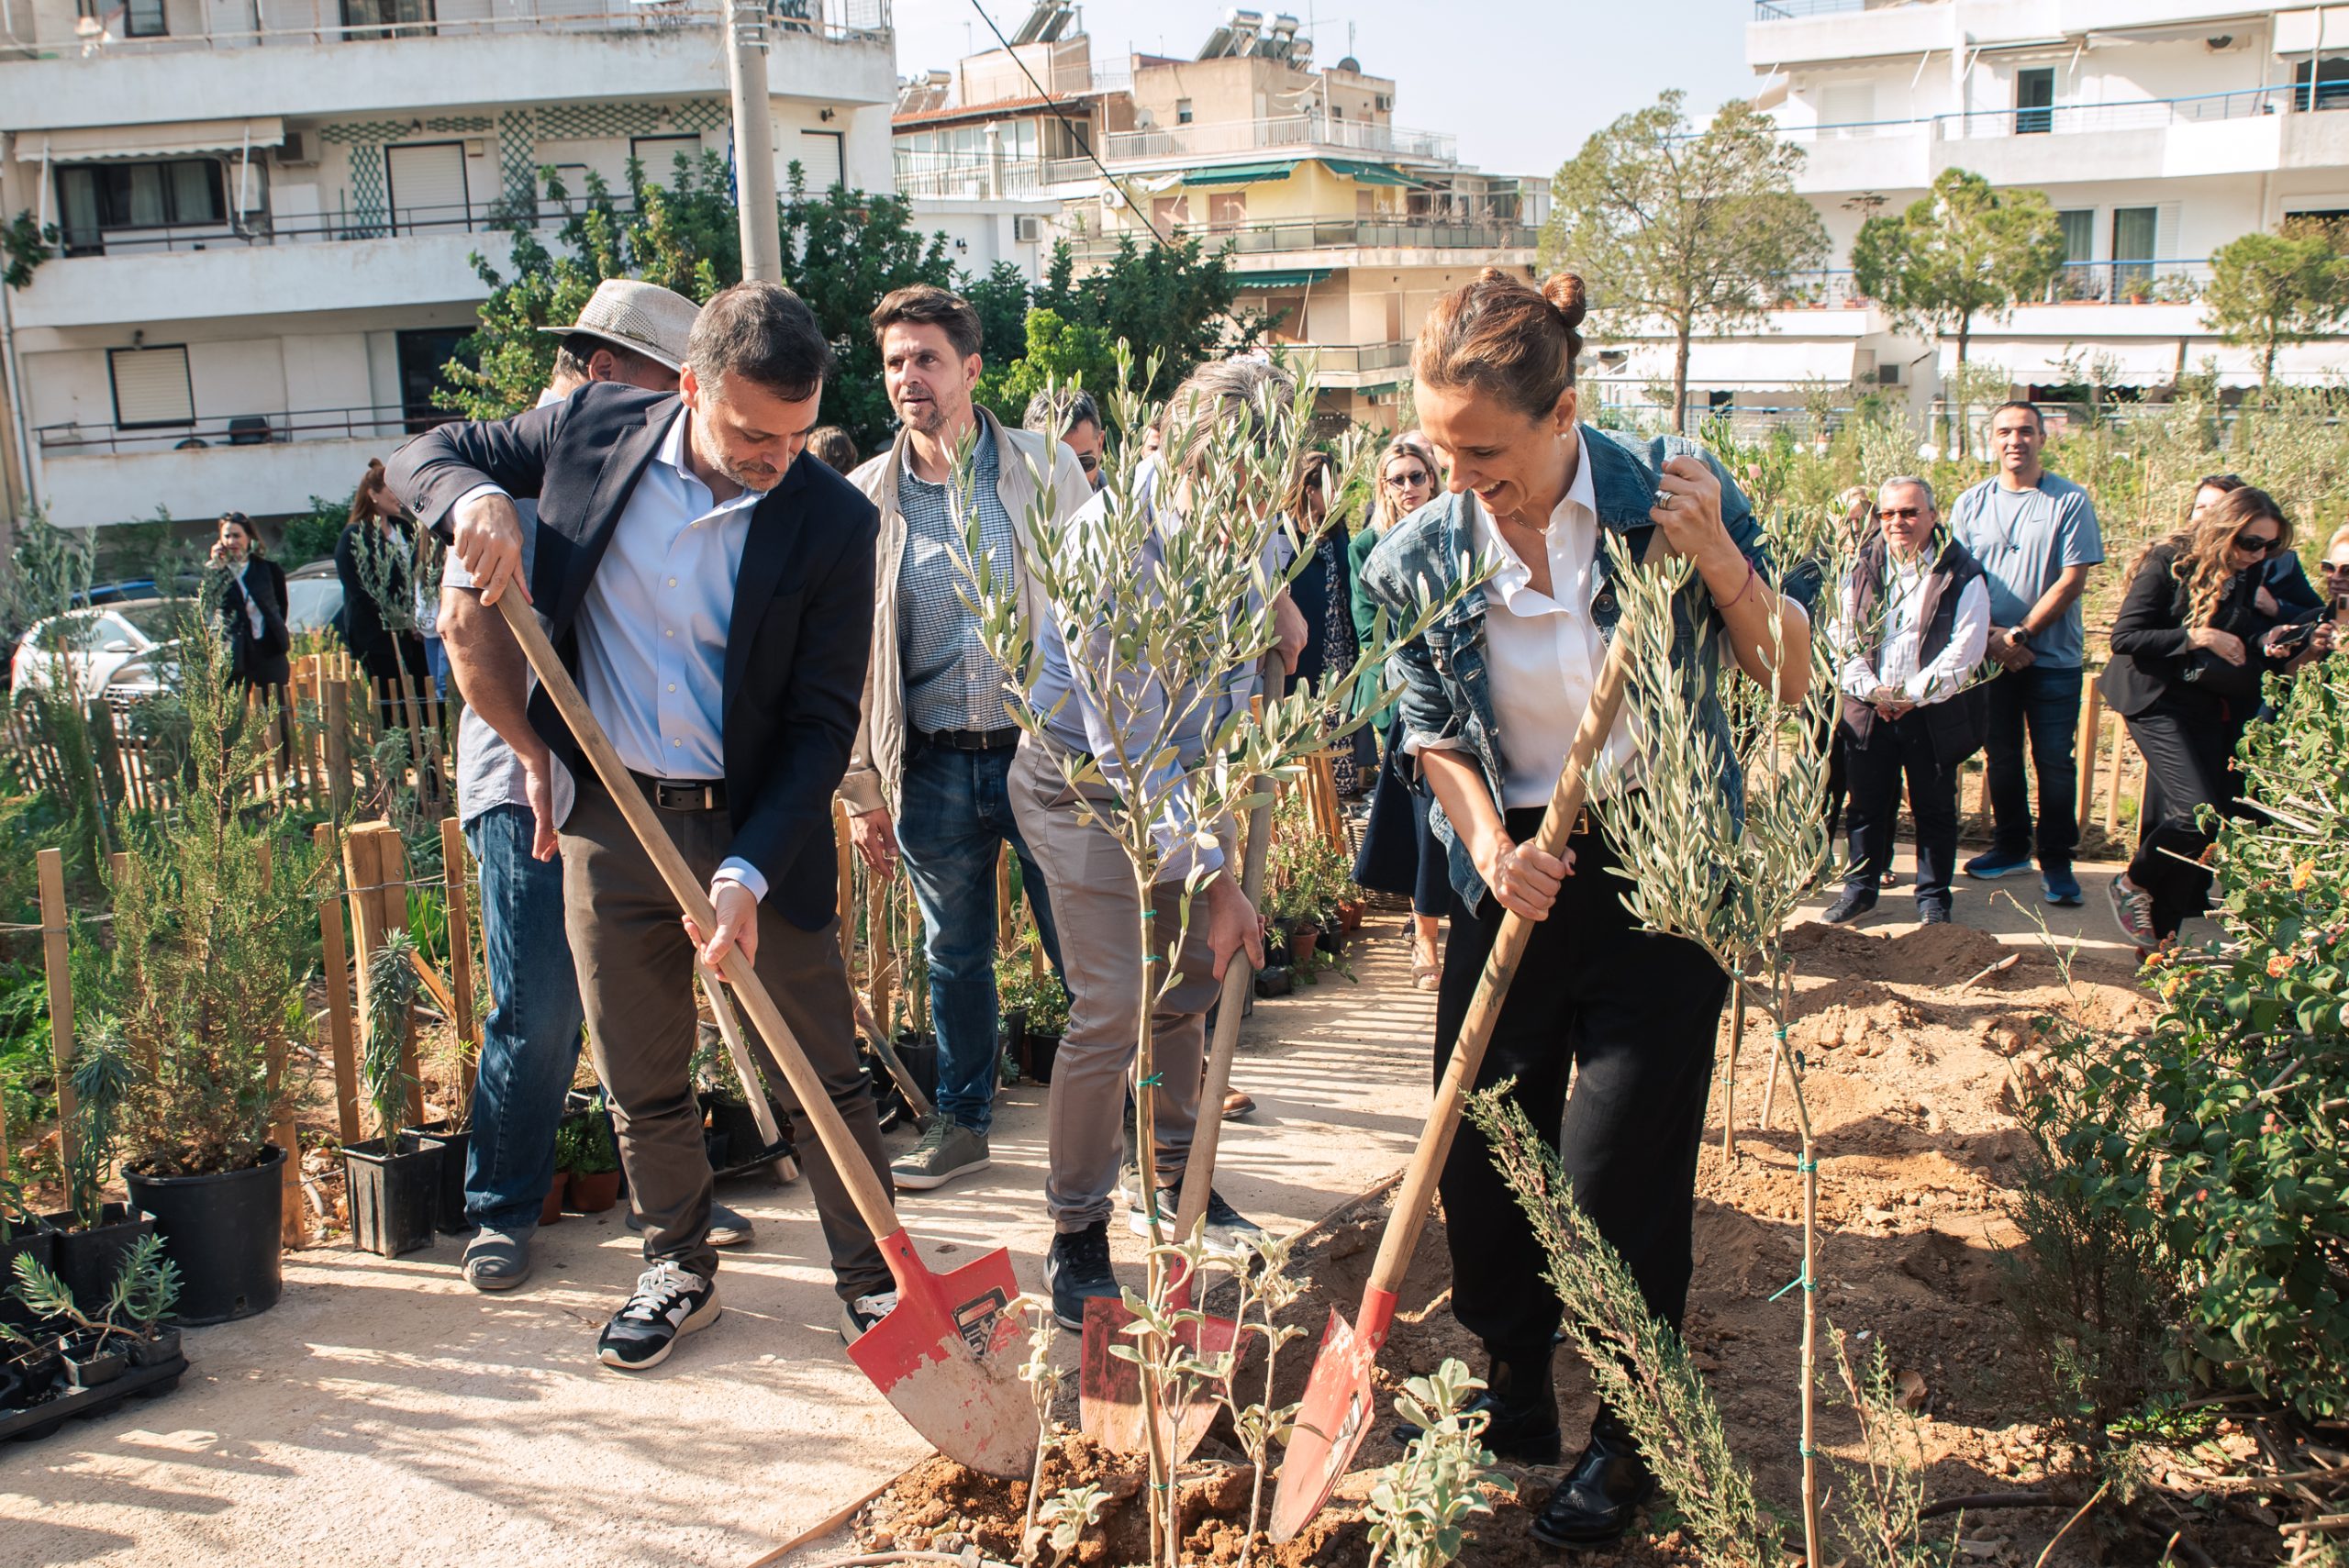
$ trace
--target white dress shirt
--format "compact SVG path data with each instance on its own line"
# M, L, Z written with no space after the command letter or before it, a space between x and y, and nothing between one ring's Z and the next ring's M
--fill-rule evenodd
M1884 617L1881 653L1874 663L1864 639L1869 629L1854 626L1854 579L1847 577L1830 634L1831 645L1842 660L1838 685L1844 694L1864 702L1880 686L1893 686L1909 702L1921 706L1946 700L1986 656L1990 622L1990 596L1986 578L1976 576L1962 591L1949 642L1932 662L1920 664L1920 655L1925 623L1925 593L1934 558L1921 553L1906 561L1887 550L1887 581L1877 599L1877 612Z
M1605 641L1589 606L1600 589L1598 526L1587 452L1578 448L1576 470L1543 535L1552 584L1547 595L1531 587L1531 572L1472 492L1463 499L1473 513L1476 551L1497 563L1486 584L1486 655L1497 746L1503 771L1502 809L1547 806L1596 684L1605 656ZM1639 756L1629 705L1620 712L1589 782L1589 798L1601 798L1636 775ZM1439 749L1455 749L1465 743L1455 739ZM1415 739L1411 750L1426 749Z

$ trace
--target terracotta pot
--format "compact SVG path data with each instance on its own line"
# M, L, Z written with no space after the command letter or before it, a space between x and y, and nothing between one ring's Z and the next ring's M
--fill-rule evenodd
M568 1184L573 1178L570 1173L557 1171L542 1205L540 1222L542 1226L554 1224L561 1220L565 1205Z
M614 1207L618 1199L621 1173L616 1170L604 1173L570 1173L568 1179L568 1207L582 1214L601 1213Z

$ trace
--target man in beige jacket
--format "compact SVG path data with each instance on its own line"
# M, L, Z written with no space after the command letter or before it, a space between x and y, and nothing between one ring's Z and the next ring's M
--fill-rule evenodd
M1006 783L1020 732L1006 710L1006 674L984 645L967 599L966 529L975 520L993 574L1016 578L1023 619L1039 625L1047 612L1021 562L1041 478L1057 518L1064 520L1091 498L1092 488L1074 451L1050 436L1007 428L972 400L981 369L979 317L967 302L941 288L917 284L885 296L871 317L884 361L886 390L903 428L893 445L850 475L880 510L873 642L860 728L840 793L851 815L852 841L871 868L885 874L901 855L924 919L932 1012L939 1041L936 1108L918 1145L891 1166L898 1188L927 1191L986 1165L997 1055L995 864L1005 842L1017 855L1047 952L1057 971L1060 952L1043 879L1014 818ZM973 483L966 499L952 472L957 445L975 430Z

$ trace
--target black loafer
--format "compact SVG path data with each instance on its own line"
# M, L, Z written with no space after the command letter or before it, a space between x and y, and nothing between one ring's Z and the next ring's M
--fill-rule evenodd
M1531 1533L1539 1540L1555 1547L1588 1547L1612 1542L1631 1531L1642 1506L1655 1493L1655 1483L1630 1435L1610 1412L1603 1410L1593 1427L1590 1441L1531 1526Z
M1557 1464L1562 1453L1562 1437L1553 1399L1546 1407L1512 1409L1488 1391L1474 1398L1463 1414L1484 1413L1489 1418L1481 1440L1497 1460L1523 1465L1537 1466ZM1406 1446L1422 1436L1422 1428L1404 1421L1391 1430L1396 1442Z
M1877 895L1869 890L1848 888L1825 914L1824 918L1831 925L1847 924L1872 911L1877 903Z

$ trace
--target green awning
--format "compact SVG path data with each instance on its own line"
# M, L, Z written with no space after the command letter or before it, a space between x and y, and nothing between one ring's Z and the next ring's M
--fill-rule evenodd
M1331 275L1332 269L1289 269L1270 271L1237 272L1233 276L1238 287L1243 290L1259 290L1307 286L1327 279Z
M1387 165L1346 160L1323 158L1319 161L1333 173L1366 184L1417 188L1421 183Z
M1186 171L1182 178L1186 186L1197 186L1255 183L1289 178L1296 166L1296 160L1230 165Z

